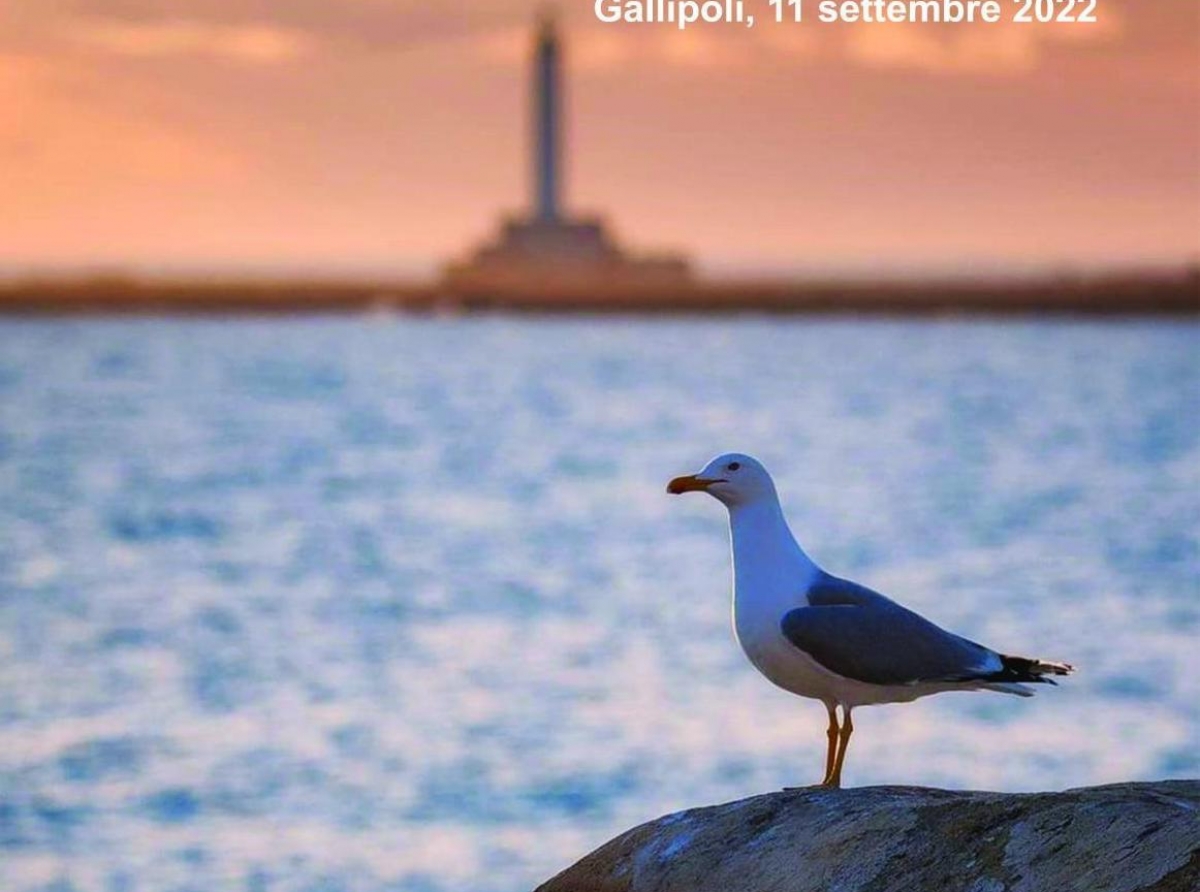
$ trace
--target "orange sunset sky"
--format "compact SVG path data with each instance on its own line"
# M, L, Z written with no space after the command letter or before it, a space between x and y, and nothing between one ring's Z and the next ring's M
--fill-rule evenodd
M711 272L874 272L1074 270L1196 261L1200 253L1200 6L1193 0L1098 0L1099 25L930 26L771 24L767 0L745 0L760 18L755 28L605 25L596 21L591 0L560 0L570 78L568 206L577 211L603 210L628 246L686 249ZM0 0L0 272L92 267L152 271L359 272L424 276L493 230L499 211L526 205L526 82L534 3L513 0Z

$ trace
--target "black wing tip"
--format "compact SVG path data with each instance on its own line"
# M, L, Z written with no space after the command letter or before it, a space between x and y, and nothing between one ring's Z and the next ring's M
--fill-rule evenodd
M1057 686L1057 683L1052 676L1068 676L1076 670L1072 664L1019 657L1001 654L1002 670L989 676L988 680L1023 683L1043 683Z

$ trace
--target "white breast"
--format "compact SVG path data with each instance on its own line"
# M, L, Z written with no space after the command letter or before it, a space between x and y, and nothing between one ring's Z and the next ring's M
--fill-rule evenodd
M785 639L780 628L781 614L775 615L773 622L764 612L741 603L735 597L734 616L734 632L740 646L755 668L774 684L797 695L823 700L834 699L837 678Z
M834 696L831 687L838 679L793 646L782 634L781 619L789 610L807 605L805 591L820 571L794 540L776 500L737 507L730 512L734 575L733 624L736 638L753 665L773 683L798 695L826 700Z

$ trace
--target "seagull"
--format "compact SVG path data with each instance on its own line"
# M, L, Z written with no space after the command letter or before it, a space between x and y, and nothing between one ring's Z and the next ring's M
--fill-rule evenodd
M731 453L715 457L699 473L675 478L667 486L668 493L706 492L725 505L729 513L734 574L733 619L736 638L751 663L773 684L800 696L821 701L828 712L827 747L823 787L840 787L844 761L853 729L852 710L858 706L905 702L944 691L987 690L1028 697L1034 694L1025 684L1056 684L1052 676L1066 676L1074 670L1070 664L1003 654L951 633L872 589L824 572L800 547L787 524L773 480L763 465L750 455Z

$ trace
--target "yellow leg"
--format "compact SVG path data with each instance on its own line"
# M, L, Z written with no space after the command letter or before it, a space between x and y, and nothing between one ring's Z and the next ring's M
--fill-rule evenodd
M829 720L827 732L827 753L824 777L821 782L821 786L830 786L837 753L837 746L839 735L839 727L836 710L836 704L826 703Z
M840 745L834 765L832 774L827 785L834 787L840 787L842 770L850 738L853 731L853 725L851 717L851 711L850 707L844 707L844 717L839 734Z

